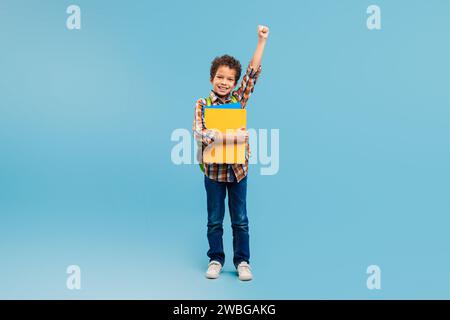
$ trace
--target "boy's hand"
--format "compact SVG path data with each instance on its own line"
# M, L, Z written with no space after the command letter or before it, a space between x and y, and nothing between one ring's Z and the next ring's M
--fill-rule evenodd
M242 136L246 138L248 138L249 134L247 130L244 128L239 128L236 133L238 137L239 136Z
M214 134L214 140L222 139L222 134L220 130L213 128L214 129L210 129Z
M268 38L269 32L269 28L267 26L259 25L258 28L258 38L261 40L266 40Z
M216 129L212 129L214 132L215 136L214 140L218 142L224 141L233 142L235 138L240 139L242 139L247 140L249 135L247 130L244 128L239 128L239 129L233 132L227 133L223 133L220 131Z

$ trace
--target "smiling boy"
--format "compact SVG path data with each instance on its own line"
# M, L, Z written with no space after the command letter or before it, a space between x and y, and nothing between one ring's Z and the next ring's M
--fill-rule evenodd
M208 97L197 100L193 124L193 129L196 140L202 144L202 150L211 143L222 140L229 142L243 135L246 142L246 159L244 164L203 164L204 172L204 181L207 197L207 210L208 214L207 235L209 246L208 252L209 262L206 277L210 279L218 278L225 261L225 256L223 248L223 222L225 211L225 198L228 190L228 205L231 219L233 234L233 263L237 270L239 279L245 281L253 279L250 263L249 232L246 204L248 161L249 153L248 134L244 129L233 134L224 134L216 130L212 130L205 127L203 107L212 105L216 105L239 102L244 109L261 72L261 62L269 32L268 28L264 26L258 26L258 41L256 49L238 89L233 91L241 75L241 63L230 55L224 55L213 60L210 71L210 81L212 85L212 89Z

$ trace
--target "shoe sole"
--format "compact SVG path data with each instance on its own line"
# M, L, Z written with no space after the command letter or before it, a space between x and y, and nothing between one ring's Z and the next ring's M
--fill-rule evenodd
M244 281L250 281L254 278L240 278L239 276L239 280Z
M215 279L219 278L220 274L216 275L217 276L205 274L206 278L211 279Z

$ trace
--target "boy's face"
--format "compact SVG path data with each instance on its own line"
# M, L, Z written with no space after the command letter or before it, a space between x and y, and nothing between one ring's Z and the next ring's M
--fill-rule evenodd
M221 97L226 97L231 91L235 87L236 81L235 76L236 78L236 70L232 69L227 66L223 65L224 66L219 66L215 75L211 80L213 86L213 90Z

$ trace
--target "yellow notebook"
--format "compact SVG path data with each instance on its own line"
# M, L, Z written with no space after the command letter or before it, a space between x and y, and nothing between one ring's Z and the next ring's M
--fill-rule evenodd
M246 109L242 109L240 102L231 104L219 105L216 106L204 107L204 113L205 125L207 129L216 129L224 133L234 132L240 128L246 128ZM208 163L245 164L245 143L244 138L238 141L235 139L234 143L225 143L225 141L216 141L208 146L203 152L203 162Z

